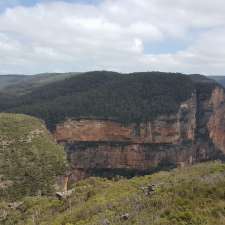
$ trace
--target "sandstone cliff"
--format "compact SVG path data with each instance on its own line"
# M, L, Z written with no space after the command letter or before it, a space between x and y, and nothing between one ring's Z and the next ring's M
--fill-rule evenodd
M120 172L144 173L160 167L171 165L175 166L180 165L190 164L219 157L222 152L225 153L225 90L216 84L201 84L199 88L197 85L190 98L180 104L179 111L175 114L161 115L154 120L138 123L132 123L126 124L113 120L106 120L89 118L69 119L57 125L54 135L58 142L65 145L73 170L74 179L79 179L88 175L104 174L108 172L116 174ZM211 88L204 89L207 85Z
M225 94L223 89L219 88L215 88L210 99L209 103L210 107L212 110L207 126L209 132L209 136L212 141L216 147L218 147L225 155Z
M196 112L196 93L193 93L193 96L188 100L180 105L180 108L177 114L160 116L156 120L149 121L142 123L138 123L124 124L120 122L110 120L90 119L79 119L75 120L69 119L64 122L65 123L58 124L55 132L55 136L58 142L64 142L62 141L71 142L123 142L136 143L143 144L141 143L158 144L177 144L187 140L190 141L194 141L195 137L195 132L196 120L195 116Z

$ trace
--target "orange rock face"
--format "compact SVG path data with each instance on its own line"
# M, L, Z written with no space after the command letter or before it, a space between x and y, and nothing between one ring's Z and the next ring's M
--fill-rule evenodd
M209 102L213 112L211 116L207 125L208 127L209 132L209 136L212 140L212 141L215 145L217 147L222 151L223 151L225 155L225 95L223 90L218 88L216 88L213 92L211 97L210 102Z
M54 135L58 142L64 144L73 169L74 179L80 179L90 175L97 175L99 172L124 170L147 171L162 166L163 164L184 165L215 158L222 152L225 153L225 98L224 89L216 86L211 93L201 92L195 92L190 99L181 104L177 114L161 116L153 120L138 124L133 123L127 125L111 120L89 119L79 119L75 120L71 119L57 125Z

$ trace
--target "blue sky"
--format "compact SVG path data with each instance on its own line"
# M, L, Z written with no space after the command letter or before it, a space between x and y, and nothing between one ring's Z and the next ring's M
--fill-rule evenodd
M17 73L33 74L43 72L54 72L83 71L103 69L125 72L158 70L175 72L213 74L225 74L225 1L219 0L188 0L85 0L5 0L0 2L0 74Z
M47 3L51 2L62 1L72 3L90 4L97 4L102 0L2 0L0 3L0 9L3 10L4 10L10 7L21 6L33 6L39 3Z

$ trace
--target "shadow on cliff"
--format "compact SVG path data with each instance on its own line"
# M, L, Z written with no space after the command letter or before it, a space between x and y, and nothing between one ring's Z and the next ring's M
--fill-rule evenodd
M162 160L157 166L147 170L130 169L122 168L105 168L103 169L97 168L86 171L88 175L89 176L102 177L110 179L115 179L121 177L130 179L136 176L141 176L148 175L161 171L169 171L177 167L177 165L171 162L166 160Z

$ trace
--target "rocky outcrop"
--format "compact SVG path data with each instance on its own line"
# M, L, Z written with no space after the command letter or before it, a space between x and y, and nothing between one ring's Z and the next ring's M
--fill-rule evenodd
M210 106L212 110L212 113L207 124L207 127L209 132L209 136L212 141L216 147L218 147L225 155L225 94L223 90L224 89L216 88L213 92L209 102Z
M196 88L191 98L181 104L177 113L172 115L163 115L153 120L139 123L124 124L114 120L91 119L85 118L73 119L69 119L62 123L57 125L54 135L58 142L65 145L69 159L73 168L73 179L80 179L86 176L99 174L126 172L141 173L148 172L161 167L168 166L180 166L211 159L219 157L221 152L225 153L225 96L224 89L218 86L212 85L211 89L204 90Z

